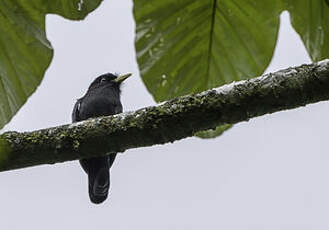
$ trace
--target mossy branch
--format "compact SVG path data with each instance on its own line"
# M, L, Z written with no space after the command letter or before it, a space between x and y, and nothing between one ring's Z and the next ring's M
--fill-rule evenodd
M166 143L192 136L195 132L210 129L222 124L233 124L266 114L294 108L329 99L329 59L313 64L290 68L249 80L236 82L197 94L180 97L160 104L156 106L147 107L133 112L124 113L113 116L92 119L72 124L30 132L6 132L0 136L0 171L8 170L43 164L49 164L125 151L128 149Z

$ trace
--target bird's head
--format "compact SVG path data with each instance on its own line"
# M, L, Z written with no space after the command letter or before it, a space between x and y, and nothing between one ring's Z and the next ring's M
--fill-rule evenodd
M98 88L109 87L113 88L115 90L121 91L120 90L121 83L132 75L131 73L126 74L122 75L118 75L110 73L106 73L106 74L101 75L94 80L91 84L88 89L88 91L91 90Z

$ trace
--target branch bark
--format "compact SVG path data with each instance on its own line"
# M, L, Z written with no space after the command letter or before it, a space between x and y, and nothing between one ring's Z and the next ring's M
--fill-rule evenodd
M128 149L172 142L192 136L195 132L214 128L219 125L228 124L233 124L243 121L247 121L251 118L278 111L290 109L329 99L329 59L317 63L291 68L268 74L249 80L239 81L197 94L180 97L160 104L156 106L147 107L133 112L129 112L107 117L102 117L66 125L30 132L7 132L0 135L0 171L8 170L43 164L49 164L125 151Z

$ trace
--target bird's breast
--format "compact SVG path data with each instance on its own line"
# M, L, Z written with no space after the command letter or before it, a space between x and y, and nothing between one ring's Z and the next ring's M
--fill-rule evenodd
M116 114L122 112L122 107L119 96L117 97L103 93L97 93L99 94L94 94L88 95L82 100L80 108L80 117L83 119L87 119L92 117L105 116Z

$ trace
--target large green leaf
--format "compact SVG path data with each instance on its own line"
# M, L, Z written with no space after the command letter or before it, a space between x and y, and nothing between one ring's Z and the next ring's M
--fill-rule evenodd
M279 15L281 7L279 0L264 0L260 1L250 0L239 1L235 0L223 0L219 1L207 0L168 0L164 1L146 0L135 0L134 11L136 23L136 46L137 58L143 81L157 102L176 97L181 95L198 92L233 81L253 77L262 73L270 62L276 42L279 23Z
M7 123L35 90L40 83L53 55L53 51L51 45L46 37L45 30L45 15L48 13L54 13L70 19L82 19L99 5L102 0L21 0L1 0L0 3L0 127Z
M298 0L300 1L292 0L284 0L286 4L286 9L288 9L290 14L292 25L297 32L300 36L310 56L313 61L318 61L329 57L329 7L328 0Z
M134 11L136 23L136 53L141 75L146 86L156 101L161 101L191 93L195 93L234 81L254 77L261 74L268 65L272 57L276 42L279 25L279 16L281 8L281 0L246 0L242 1L234 0L168 0L164 1L146 0L135 0ZM208 133L198 133L198 136L211 137L222 132L209 131ZM220 126L217 130L224 129Z

